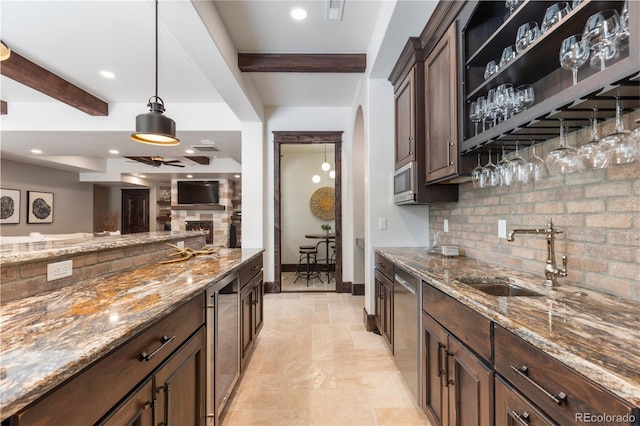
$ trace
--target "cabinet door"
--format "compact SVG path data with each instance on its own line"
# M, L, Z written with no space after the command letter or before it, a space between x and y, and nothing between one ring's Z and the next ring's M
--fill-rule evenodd
M425 62L425 129L426 163L427 171L426 182L434 182L457 174L458 168L457 93L456 23L454 22L427 58Z
M254 337L254 327L253 323L254 309L253 285L247 284L240 292L240 334L241 354L241 370L244 370L244 366L253 347Z
M415 160L415 131L416 127L415 116L415 75L413 67L407 76L400 86L395 94L395 168L397 169L410 162Z
M253 323L253 331L254 337L258 335L263 325L264 311L263 301L264 289L264 281L262 273L256 276L253 290L253 297L254 299L253 304L254 308Z
M383 323L383 330L381 330L383 336L389 345L393 354L394 342L393 326L394 328L393 319L393 287L391 282L383 283L382 289L384 297L383 298L383 303L384 303L382 319Z
M205 425L205 329L203 327L193 336L162 365L154 375L155 421L156 425Z
M451 335L448 335L448 347L445 352L446 386L448 385L449 399L449 424L453 425L478 426L489 426L493 424L493 390L494 378L493 371L487 367L466 347Z
M444 384L444 377L445 373L444 364L444 352L446 348L447 335L444 329L434 320L428 315L423 312L422 320L422 408L433 426L437 426L447 424L447 420L448 414L447 410L448 398Z
M497 376L495 382L495 426L520 426L527 425L532 426L557 425L526 399L516 390L507 384Z
M150 376L146 381L135 390L127 399L112 410L108 417L97 423L99 426L149 426L153 425L153 388Z

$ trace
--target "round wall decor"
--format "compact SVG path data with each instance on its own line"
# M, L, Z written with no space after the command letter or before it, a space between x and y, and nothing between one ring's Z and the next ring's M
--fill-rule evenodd
M319 219L327 221L334 220L335 216L335 189L332 187L321 187L312 194L310 201L311 212Z

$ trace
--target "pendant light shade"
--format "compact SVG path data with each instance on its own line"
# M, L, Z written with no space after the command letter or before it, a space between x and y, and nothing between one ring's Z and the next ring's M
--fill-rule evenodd
M10 49L4 42L0 41L0 61L8 60L11 54L11 50Z
M155 0L155 95L150 98L147 105L151 111L145 114L141 114L136 117L136 131L131 134L131 138L138 142L161 146L172 146L179 145L180 141L176 137L176 128L174 120L164 115L164 103L158 95L158 0Z

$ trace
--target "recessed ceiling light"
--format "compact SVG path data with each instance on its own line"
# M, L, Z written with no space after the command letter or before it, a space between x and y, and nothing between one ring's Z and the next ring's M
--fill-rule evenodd
M31 151L30 152L34 154L42 154L43 152L42 150L38 149L31 149Z
M139 177L142 178L146 178L146 175L142 174L140 174Z
M305 9L298 7L291 9L290 14L291 17L296 20L304 20L307 16L307 12Z
M114 149L112 149L108 151L110 152L108 153L113 154L119 154L119 151Z
M236 178L240 178L241 176L238 174L237 173L234 177Z
M193 154L195 151L192 149L188 149L184 151L186 152L185 153L189 154Z
M185 176L188 178L192 178L193 176L194 175L189 175L191 174Z
M115 78L115 74L112 72L105 70L98 71L102 77L109 79L113 79Z

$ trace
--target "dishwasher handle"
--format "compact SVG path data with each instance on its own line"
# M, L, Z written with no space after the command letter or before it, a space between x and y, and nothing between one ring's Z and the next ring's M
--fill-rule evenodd
M398 283L404 287L411 293L415 295L416 293L416 289L413 285L403 278L397 274L395 274L395 282Z

